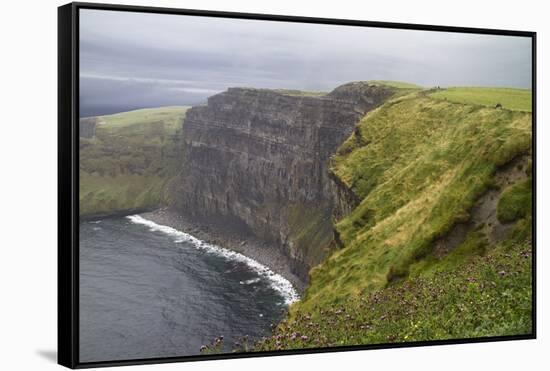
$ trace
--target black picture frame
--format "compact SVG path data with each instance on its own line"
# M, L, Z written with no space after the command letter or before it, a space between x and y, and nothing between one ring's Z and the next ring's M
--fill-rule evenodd
M58 363L69 368L82 368L211 360L330 352L454 344L536 339L536 186L536 102L537 98L536 79L536 32L492 29L455 27L402 23L394 23L260 14L135 6L76 2L58 7ZM212 354L196 356L188 356L123 360L118 361L80 362L78 353L79 345L79 180L78 172L79 156L78 146L79 134L79 14L80 9L90 9L129 12L154 13L292 22L415 30L529 37L532 44L532 111L533 187L532 200L533 204L532 305L532 333L525 335L502 336L478 338L380 344L263 352Z

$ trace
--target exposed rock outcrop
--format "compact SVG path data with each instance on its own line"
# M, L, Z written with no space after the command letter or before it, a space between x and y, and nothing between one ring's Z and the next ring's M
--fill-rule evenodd
M394 93L393 88L357 82L343 85L322 96L287 94L271 90L242 88L233 88L209 98L207 105L194 107L188 111L183 126L184 155L182 165L181 177L171 191L173 204L182 213L246 235L253 235L282 250L291 260L295 272L306 278L310 267L316 265L325 257L332 239L331 215L333 202L327 160L352 132L356 124L365 113L380 105Z
M352 212L354 208L358 206L360 202L360 198L348 187L336 175L329 171L329 176L331 180L330 185L332 203L333 209L332 214L334 222L338 222Z
M506 238L508 234L514 227L514 223L504 223L500 221L497 216L497 206L503 189L529 177L530 171L528 164L532 154L526 154L517 157L508 163L497 169L494 178L495 183L493 188L488 190L476 202L469 212L469 216L468 220L454 225L448 233L435 241L434 242L434 256L441 257L447 254L465 241L468 233L474 230L482 230L489 243L494 244L499 242Z

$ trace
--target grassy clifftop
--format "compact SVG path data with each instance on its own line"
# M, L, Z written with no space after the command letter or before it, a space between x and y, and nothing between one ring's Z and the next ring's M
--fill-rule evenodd
M525 89L503 88L490 88L468 87L456 87L437 91L430 95L437 99L449 100L453 102L494 107L499 104L505 109L528 112L532 112L532 94L530 90Z
M377 85L384 85L400 89L413 89L418 90L423 88L419 85L401 81L383 80L370 80L369 83Z
M182 122L187 107L163 107L152 109L145 109L98 117L96 119L97 126L94 138L80 138L80 216L105 215L155 207L164 202L164 190L167 184L178 171L179 157L179 140Z
M288 318L277 329L274 336L256 347L261 350L377 343L530 333L531 329L531 204L530 162L518 165L506 182L498 176L512 161L531 153L531 115L525 102L516 100L516 91L499 90L496 98L494 89L476 89L474 96L452 90L417 91L394 99L366 115L353 134L341 147L332 160L331 171L341 185L354 193L361 202L334 226L343 247L310 272L310 284L302 300L291 307ZM490 191L496 193L499 225L506 232L496 240L492 233L493 222L486 216L473 215L473 207ZM450 251L438 250L438 245L459 225L466 226L459 241ZM504 109L496 109L492 102L497 99Z

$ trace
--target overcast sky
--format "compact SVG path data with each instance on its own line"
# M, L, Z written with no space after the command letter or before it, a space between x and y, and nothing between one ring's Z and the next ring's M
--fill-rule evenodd
M99 115L139 108L169 105L191 105L201 103L209 96L235 86L271 88L284 88L328 91L343 83L360 80L399 80L427 86L500 86L531 88L531 42L529 38L386 29L375 28L216 18L94 10L82 9L80 19L80 90L81 116Z

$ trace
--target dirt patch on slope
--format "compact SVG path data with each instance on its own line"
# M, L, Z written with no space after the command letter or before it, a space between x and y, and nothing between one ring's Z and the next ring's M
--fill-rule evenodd
M502 190L515 183L528 177L527 171L528 167L529 155L525 155L517 157L505 165L498 169L494 177L496 189L490 189L482 196L478 200L469 213L471 218L466 222L456 224L447 235L435 241L435 245L433 253L436 257L440 258L446 255L452 250L463 243L468 233L479 228L483 229L489 243L493 244L504 239L513 227L513 223L501 223L497 217L497 207Z

